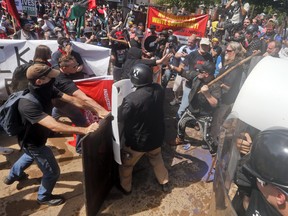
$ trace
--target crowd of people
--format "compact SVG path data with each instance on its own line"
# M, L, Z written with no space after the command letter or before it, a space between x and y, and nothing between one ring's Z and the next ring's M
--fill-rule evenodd
M38 17L30 17L22 13L20 19L20 27L15 30L7 13L1 10L0 39L45 40L57 40L60 48L54 53L44 45L37 46L33 65L29 67L26 75L29 82L24 85L40 102L42 106L35 105L26 99L20 99L21 113L30 125L25 133L19 135L21 143L24 143L24 155L15 163L5 181L6 185L26 177L24 170L35 160L44 174L38 194L39 204L59 205L65 201L62 197L52 195L52 191L59 174L59 168L52 153L44 146L48 136L47 130L78 133L77 143L81 136L98 128L96 124L89 127L78 108L83 107L99 114L100 118L109 114L98 104L85 95L72 81L83 77L83 62L80 55L74 51L70 41L74 41L111 48L111 70L115 81L130 78L137 90L126 97L119 109L119 121L123 121L126 141L123 151L127 154L122 158L123 164L119 167L120 179L119 188L125 194L130 194L132 190L132 172L135 164L146 152L154 169L157 179L163 190L167 192L168 172L164 165L161 153L164 132L163 107L164 92L161 88L166 88L169 81L174 79L173 90L174 97L170 105L180 107L175 115L177 122L177 137L170 145L183 145L187 143L185 139L185 128L188 126L203 132L204 141L202 147L209 150L213 157L217 151L220 127L230 112L243 83L257 62L266 56L288 59L288 47L286 31L277 18L277 14L259 14L254 17L249 13L250 5L239 0L229 0L216 20L208 20L206 35L200 37L194 34L188 37L186 44L181 44L171 28L157 32L157 26L153 24L145 28L145 23L139 21L131 15L123 16L123 10L109 7L104 5L86 11L84 25L80 27L78 19L70 20L67 15L72 4L54 3L39 1L37 5ZM68 128L54 121L63 115L68 116L78 127ZM161 67L160 75L156 80L151 69L157 65ZM51 169L45 169L39 158L43 158L51 164ZM287 181L279 186L286 197L287 206ZM44 136L40 140L32 135L35 129ZM188 11L181 9L177 15L189 15ZM255 56L249 61L241 63L244 58ZM223 77L220 76L227 70L231 70L229 74ZM58 98L57 103L51 104L51 98ZM66 101L74 102L73 110ZM58 75L54 68L58 68L62 72ZM75 151L82 153L78 144ZM211 84L212 80L219 79L216 83ZM166 13L173 13L169 8ZM43 94L49 90L51 94ZM154 117L151 113L158 113ZM257 180L262 178L257 175ZM269 184L273 184L271 178Z

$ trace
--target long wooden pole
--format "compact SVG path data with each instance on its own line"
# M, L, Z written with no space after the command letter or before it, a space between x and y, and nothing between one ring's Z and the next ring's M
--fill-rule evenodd
M250 60L251 58L261 53L262 52L258 50L258 51L254 53L250 56L242 60L235 65L230 68L223 73L207 84L209 86L210 86L220 80L225 76L231 72L233 70L243 64ZM200 93L200 91L197 92Z

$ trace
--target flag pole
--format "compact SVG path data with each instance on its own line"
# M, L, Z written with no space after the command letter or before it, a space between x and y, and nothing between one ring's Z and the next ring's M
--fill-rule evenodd
M12 19L11 20L13 25L14 33L15 35L16 31L16 25L14 17L11 16Z

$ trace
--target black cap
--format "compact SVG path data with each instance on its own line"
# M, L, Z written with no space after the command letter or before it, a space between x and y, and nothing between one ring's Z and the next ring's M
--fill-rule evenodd
M205 61L204 64L198 64L194 67L200 71L198 72L206 72L210 74L210 75L214 74L215 70L215 64L213 62Z

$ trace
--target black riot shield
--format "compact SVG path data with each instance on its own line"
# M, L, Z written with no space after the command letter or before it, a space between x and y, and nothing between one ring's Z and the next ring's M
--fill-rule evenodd
M116 172L116 164L113 157L112 131L111 122L113 117L111 115L101 121L98 129L94 132L89 134L83 139L82 144L82 152L83 156L82 159L83 163L84 181L84 189L86 210L86 214L89 216L96 215L100 208L106 197L113 185L114 175Z
M152 36L148 36L145 40L144 43L144 47L148 52L152 52L156 51L157 45L158 44L154 44L153 46L153 42L157 39L157 36L151 35Z

